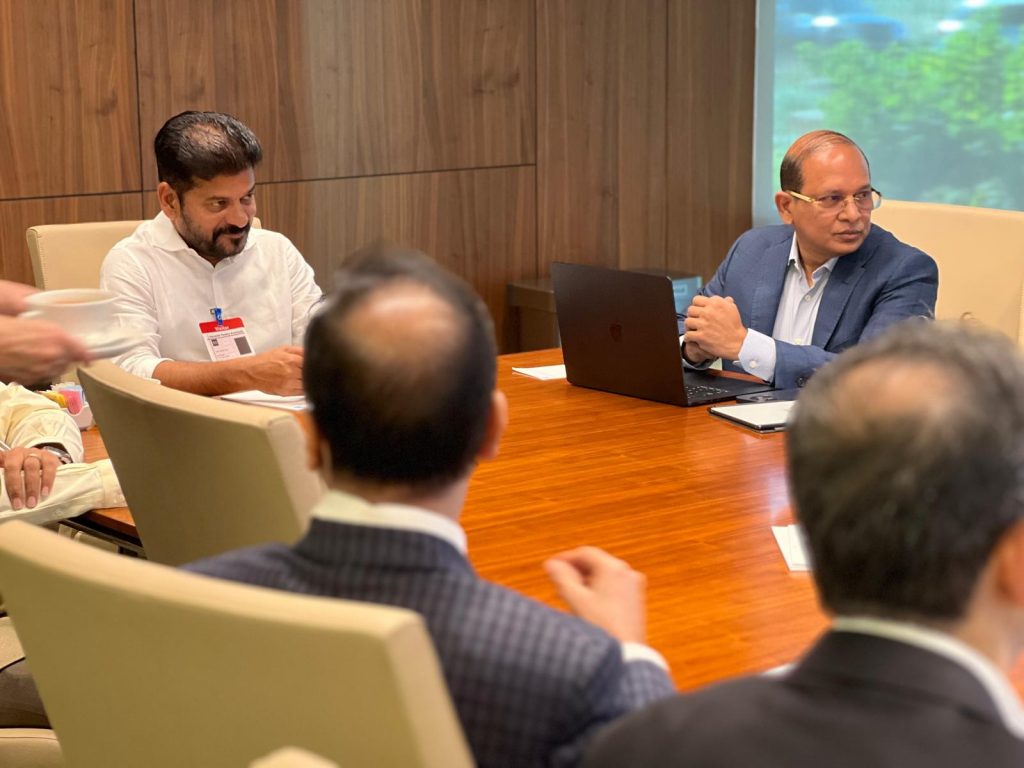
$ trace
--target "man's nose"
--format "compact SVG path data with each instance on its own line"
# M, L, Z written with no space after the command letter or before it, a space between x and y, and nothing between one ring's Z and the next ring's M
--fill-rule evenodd
M229 207L227 214L227 222L234 227L245 227L251 222L251 216L248 207L240 203Z
M857 205L853 196L851 195L844 198L840 206L839 216L848 220L859 218L861 214L861 211Z

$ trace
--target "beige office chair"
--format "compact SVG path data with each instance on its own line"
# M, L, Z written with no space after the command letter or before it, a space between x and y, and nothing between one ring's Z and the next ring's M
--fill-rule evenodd
M0 765L4 768L61 768L65 765L60 746L53 730L41 728L0 728Z
M885 200L872 217L873 222L890 231L901 240L923 250L935 259L939 268L939 285L936 316L941 319L972 319L1003 333L1024 345L1022 318L1022 292L1024 288L1024 213L962 206Z
M116 243L132 234L141 221L92 222L33 226L25 232L30 254L36 286L44 290L71 288L95 288L99 286L100 267L105 256ZM259 218L254 218L252 227L261 228Z
M26 231L26 235L36 286L44 290L71 288L95 288L99 286L100 267L105 256L117 242L130 235L141 222L135 221L95 222L33 226Z
M59 745L53 731L46 727L0 727L0 766L7 768L59 768L64 765ZM0 618L0 669L4 677L11 673L5 668L25 658L23 648L9 617ZM5 694L20 686L1 685ZM4 702L0 702L0 710L7 712L10 708L4 706Z
M300 595L215 580L144 561L103 552L18 521L0 525L0 591L13 618L68 764L77 768L242 766L284 744L298 746L344 766L413 766L455 768L472 765L468 750L449 698L435 652L421 618L410 610Z
M131 511L148 559L175 565L236 548L273 541L293 542L305 528L309 510L325 490L321 478L306 467L305 434L295 414L287 411L233 403L174 390L126 372L106 360L78 369L80 378Z

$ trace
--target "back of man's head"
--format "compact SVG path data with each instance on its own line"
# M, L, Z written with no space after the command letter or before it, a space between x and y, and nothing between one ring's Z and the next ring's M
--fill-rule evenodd
M233 175L254 167L262 160L262 148L254 133L245 125L230 115L216 112L186 111L171 118L160 128L154 141L159 180L169 184L180 197L195 185L196 178L208 181L220 175Z
M312 321L307 332L303 376L314 421L329 448L334 473L384 485L404 486L421 491L437 490L467 475L486 437L496 373L496 353L492 322L483 304L467 285L418 252L372 247L347 260L338 274L336 292Z
M962 619L979 578L1001 536L1024 515L1024 361L1006 338L968 326L909 322L847 352L818 372L801 395L787 438L788 470L795 511L807 534L821 600L834 613L872 615L937 624Z

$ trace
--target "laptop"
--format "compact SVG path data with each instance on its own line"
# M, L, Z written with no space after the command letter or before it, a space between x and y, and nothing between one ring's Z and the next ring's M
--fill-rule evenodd
M769 384L728 378L690 369L684 372L672 283L669 276L609 269L585 265L556 262L551 265L557 317L568 381L574 385L681 406L693 406L733 399L739 395L773 389Z

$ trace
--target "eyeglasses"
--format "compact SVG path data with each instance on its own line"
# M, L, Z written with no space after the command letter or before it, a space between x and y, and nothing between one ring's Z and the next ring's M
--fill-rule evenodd
M784 190L785 193L797 199L816 205L821 211L833 211L845 206L847 200L852 199L856 207L863 211L873 210L880 207L882 200L882 194L873 187L868 190L863 190L848 196L836 194L825 195L818 197L811 197L792 191Z

